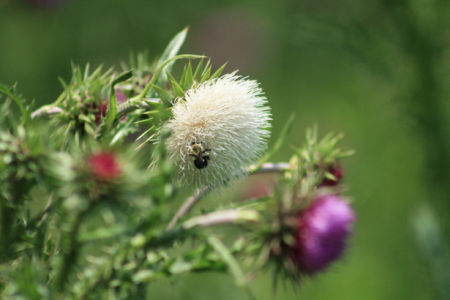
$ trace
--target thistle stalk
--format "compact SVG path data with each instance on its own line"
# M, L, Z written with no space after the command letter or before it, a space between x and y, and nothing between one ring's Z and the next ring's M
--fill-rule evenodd
M233 225L250 223L254 223L260 220L260 216L255 210L233 209L229 209L227 210L217 211L207 214L192 218L183 223L183 228L190 229L198 227L209 227L223 225Z
M203 198L208 194L209 190L208 188L200 188L195 191L194 194L185 201L176 213L168 225L167 230L173 229L178 222ZM249 168L250 175L254 175L264 173L274 173L281 172L285 171L289 169L289 164L284 162L278 163L265 163L261 165L258 169L253 169L254 167Z

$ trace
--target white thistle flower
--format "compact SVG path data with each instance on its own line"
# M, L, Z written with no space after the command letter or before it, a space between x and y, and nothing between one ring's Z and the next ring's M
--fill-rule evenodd
M203 83L198 86L186 91L184 99L178 99L172 108L173 116L169 123L169 127L171 131L167 146L170 157L176 162L181 182L198 186L213 186L221 184L243 175L248 165L258 160L266 148L268 138L270 134L270 108L266 106L267 100L257 81L241 77L233 73Z

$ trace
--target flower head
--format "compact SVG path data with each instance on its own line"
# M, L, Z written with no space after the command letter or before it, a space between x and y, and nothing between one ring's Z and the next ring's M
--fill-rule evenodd
M346 241L352 230L353 222L355 218L354 213L348 203L342 200L337 195L328 195L317 198L312 205L302 212L299 216L295 238L295 242L292 248L292 259L295 265L299 268L300 272L311 275L325 268L331 263L339 258L345 249Z
M238 76L233 73L203 83L198 86L187 91L184 98L177 101L173 107L173 118L168 122L171 133L167 146L170 155L177 163L180 178L183 182L199 186L206 185L211 186L220 184L237 177L245 173L245 167L258 159L266 147L267 140L270 134L269 128L270 114L269 107L265 106L267 101L257 82Z
M115 154L110 152L102 152L95 154L91 154L87 159L87 163L92 173L97 179L104 180L112 180L118 177L122 172L122 171L118 162Z

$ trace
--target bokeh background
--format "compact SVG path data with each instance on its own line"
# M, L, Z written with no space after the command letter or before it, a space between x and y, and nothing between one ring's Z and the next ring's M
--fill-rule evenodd
M358 217L355 234L345 258L334 265L328 272L302 282L300 289L281 284L274 291L270 273L261 274L250 286L258 299L450 299L449 225L450 205L450 0L368 0L364 1L302 0L226 0L222 1L200 0L183 1L113 0L0 0L0 82L7 84L19 83L18 90L28 99L40 104L52 102L62 90L57 78L70 79L70 62L82 65L86 63L112 65L128 59L130 53L146 50L152 58L160 54L171 37L185 26L190 26L189 36L182 52L207 54L216 67L228 60L228 71L236 70L261 82L273 111L273 137L276 137L288 116L295 111L296 121L289 140L289 145L300 145L306 127L318 124L321 134L331 131L346 133L343 144L356 149L357 155L345 161L345 181L353 198ZM148 290L149 299L247 299L245 293L234 285L231 276L208 273L184 276L173 281L155 282ZM281 161L291 154L288 146L275 157Z

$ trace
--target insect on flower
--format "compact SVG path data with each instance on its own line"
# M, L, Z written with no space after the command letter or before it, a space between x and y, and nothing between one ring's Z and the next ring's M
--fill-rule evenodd
M208 160L210 159L209 155L202 155L209 151L212 151L209 149L204 149L201 143L193 142L192 143L189 150L189 155L195 157L194 164L195 165L197 169L201 169L205 168L208 164Z

